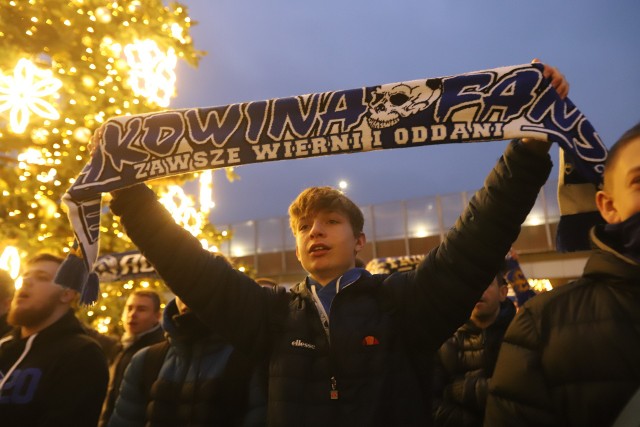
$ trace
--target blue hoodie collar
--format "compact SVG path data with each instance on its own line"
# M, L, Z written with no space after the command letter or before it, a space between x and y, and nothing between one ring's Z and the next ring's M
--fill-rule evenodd
M306 278L307 288L311 289L312 286L315 286L316 292L326 312L329 313L330 311L331 304L336 295L346 287L358 280L361 277L367 277L371 275L368 271L363 268L352 268L339 277L333 280L323 287L315 280L309 276Z

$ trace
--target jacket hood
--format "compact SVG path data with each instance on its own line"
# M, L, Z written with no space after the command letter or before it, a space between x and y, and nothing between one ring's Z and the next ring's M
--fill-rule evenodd
M585 276L604 273L616 277L628 280L637 280L640 276L640 264L631 258L622 254L612 247L602 239L603 230L602 227L595 227L591 229L590 236L593 246L596 250L589 258L585 266L584 273Z

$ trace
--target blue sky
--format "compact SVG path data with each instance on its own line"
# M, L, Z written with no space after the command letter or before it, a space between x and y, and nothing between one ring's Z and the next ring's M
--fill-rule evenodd
M197 69L181 63L178 69L177 95L170 108L203 107L352 88L430 77L437 77L529 62L536 57L559 68L571 83L570 97L591 122L609 147L621 133L640 120L640 2L634 0L607 2L596 0L572 1L416 0L325 0L317 2L286 0L181 0L198 24L191 29L196 49L208 52ZM213 223L219 225L285 215L288 205L303 188L315 185L337 185L341 179L350 183L346 193L361 206L383 202L478 188L507 143L495 142L479 144L458 144L325 157L242 166L236 169L241 179L229 184L221 171L215 172Z

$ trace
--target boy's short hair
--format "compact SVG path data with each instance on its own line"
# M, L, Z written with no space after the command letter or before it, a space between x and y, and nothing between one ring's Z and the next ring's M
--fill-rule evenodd
M631 142L637 138L640 138L640 122L625 132L612 146L609 150L604 166L604 183L606 187L607 181L607 177L610 171L612 171L620 155L620 152Z
M129 294L137 296L150 298L152 302L154 312L160 312L161 303L160 296L156 291L147 289L137 289L133 291Z
M338 212L347 216L356 237L362 234L364 223L364 218L360 208L340 191L328 186L310 187L301 192L289 207L289 212L290 226L294 235L297 235L297 225L300 220L322 211L331 211Z
M13 297L15 290L15 283L13 279L7 271L3 269L0 269L0 300L4 300Z

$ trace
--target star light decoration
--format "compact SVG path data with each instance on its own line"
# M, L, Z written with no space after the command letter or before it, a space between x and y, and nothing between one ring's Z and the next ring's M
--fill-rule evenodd
M56 120L60 118L60 114L56 109L46 98L55 97L62 84L60 80L54 77L50 69L45 70L39 68L26 58L21 57L11 75L0 75L0 113L9 111L9 122L11 130L15 133L20 134L26 130L32 114L51 120Z
M161 51L156 42L152 40L145 40L126 45L123 49L127 62L130 67L128 82L136 95L144 97L162 107L167 107L174 93L176 78L175 68L177 63L177 57L173 48L169 48L166 52Z

